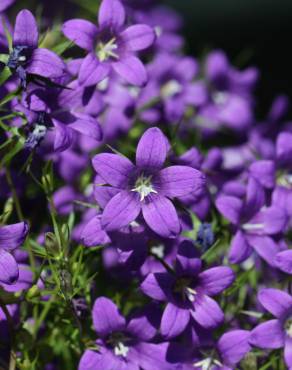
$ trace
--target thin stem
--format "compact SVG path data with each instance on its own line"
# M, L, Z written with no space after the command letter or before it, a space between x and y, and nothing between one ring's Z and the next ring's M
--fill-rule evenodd
M6 167L6 178L9 186L11 190L13 199L18 217L20 221L23 221L24 219L23 213L21 207L16 190L14 186L13 182L9 168Z

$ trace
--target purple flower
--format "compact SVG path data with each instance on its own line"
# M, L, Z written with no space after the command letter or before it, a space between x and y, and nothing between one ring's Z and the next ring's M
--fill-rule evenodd
M216 206L220 213L232 223L235 227L235 233L232 239L229 254L229 259L231 263L240 263L247 259L254 249L267 263L273 266L275 256L279 251L279 247L272 237L283 232L287 224L287 216L284 210L274 205L267 207L263 207L265 202L265 194L262 186L251 176L248 182L244 201L239 196L220 194L216 200ZM262 182L268 183L267 177L262 176Z
M262 306L273 315L275 319L267 321L258 325L255 329L252 330L250 337L250 343L257 347L265 349L275 349L284 347L284 356L286 364L290 369L292 365L292 297L287 293L277 289L267 288L269 289L262 289L258 295L258 299Z
M248 341L250 336L250 332L246 330L233 330L223 334L216 343L215 342L209 352L205 347L202 351L203 357L204 358L200 359L200 355L196 358L193 364L193 368L195 369L208 370L206 369L227 370L231 370L236 368L236 366L242 359L250 350L250 345Z
M234 274L231 268L223 266L214 267L202 272L200 271L202 263L197 254L192 244L185 241L179 247L175 265L175 273L167 272L149 274L141 285L142 291L147 295L156 300L167 302L162 318L160 330L162 335L168 338L175 337L184 331L190 321L191 317L204 328L212 329L218 326L224 320L224 315L217 302L210 297L218 294L231 285L234 279Z
M147 75L144 67L140 60L135 56L135 52L148 48L155 41L155 34L152 28L146 25L138 24L125 28L125 22L126 18L125 9L119 0L103 0L99 9L98 19L99 27L86 20L80 19L69 20L63 24L63 33L78 46L89 52L82 62L79 73L79 83L85 86L94 85L107 77L112 69L119 75L131 84L141 86L145 84L147 80Z
M136 153L136 166L127 158L116 154L104 153L96 155L93 159L93 166L105 184L112 185L112 197L105 207L102 215L101 222L106 231L113 231L129 224L137 218L141 211L148 226L155 232L163 237L175 237L180 231L180 223L176 210L169 198L179 197L189 193L201 193L204 188L204 177L200 171L186 166L172 166L162 169L169 147L169 143L159 128L154 127L147 130L139 141Z
M13 38L13 47L8 60L7 65L19 78L21 82L21 86L25 88L27 85L29 75L40 76L49 79L54 79L63 76L66 72L66 67L63 61L53 52L44 48L38 48L38 31L36 21L34 17L29 10L23 10L18 13L16 20Z
M113 302L107 298L103 297L99 297L94 303L93 312L93 320L94 328L100 339L96 340L97 350L87 349L80 360L78 370L96 370L100 369L107 370L117 369L122 370L153 370L158 368L164 370L172 370L172 366L166 362L167 343L154 344L150 342L156 334L157 310L151 307L144 313L135 315L129 322L122 316Z
M24 221L19 223L10 225L2 226L0 228L0 282L6 284L13 284L18 278L19 274L19 270L18 265L14 257L11 252L23 244L28 232L28 225Z

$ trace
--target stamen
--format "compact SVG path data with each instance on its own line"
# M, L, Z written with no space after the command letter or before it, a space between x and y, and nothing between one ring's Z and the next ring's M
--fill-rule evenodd
M152 176L145 177L143 174L136 180L135 187L132 189L130 190L133 191L138 192L140 195L140 201L142 201L151 193L156 193L157 195L157 191L153 189L153 187L151 183L151 180Z
M126 357L129 350L129 347L125 346L122 342L118 342L116 346L114 348L114 352L116 356L121 356Z
M181 92L182 91L182 87L180 83L177 81L173 79L166 83L161 89L161 93L162 97L166 98L171 97Z
M247 223L243 225L242 224L242 229L246 231L259 230L263 228L264 226L264 224L257 224Z
M104 61L110 58L111 57L115 59L119 59L119 56L113 51L116 50L118 48L117 44L115 44L116 39L114 38L113 37L110 41L105 44L101 42L98 43L97 48L97 56L99 57L100 61Z

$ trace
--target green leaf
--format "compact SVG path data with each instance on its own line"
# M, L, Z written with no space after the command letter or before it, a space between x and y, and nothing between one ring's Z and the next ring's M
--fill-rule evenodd
M6 65L2 71L1 70L0 79L0 86L4 84L11 75L11 71L10 70Z

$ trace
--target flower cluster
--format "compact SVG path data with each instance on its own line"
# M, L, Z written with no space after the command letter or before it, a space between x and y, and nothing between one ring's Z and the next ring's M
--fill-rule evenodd
M291 237L292 215L292 124L284 119L288 109L288 97L277 96L266 118L258 118L255 113L256 99L254 93L259 74L256 68L236 69L221 50L214 50L200 60L184 54L184 41L180 33L182 21L175 12L150 0L116 0L88 1L80 13L88 15L58 23L47 15L40 25L30 10L22 9L12 23L5 12L15 1L2 0L0 7L0 230L0 368L18 369L141 370L182 370L273 369L292 368L292 299L291 295L292 253Z

